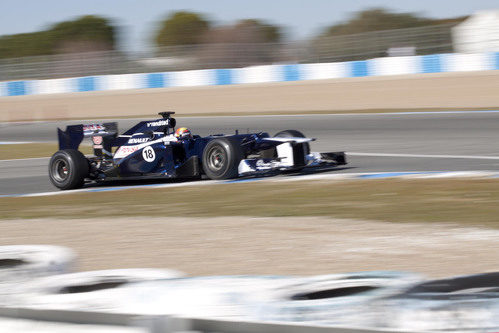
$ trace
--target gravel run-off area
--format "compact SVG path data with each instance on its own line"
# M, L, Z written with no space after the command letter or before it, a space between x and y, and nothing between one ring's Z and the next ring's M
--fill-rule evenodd
M0 221L0 244L52 244L70 247L79 254L78 270L157 267L177 269L191 275L272 274L295 275L309 275L372 270L398 270L418 272L430 277L441 277L462 274L478 273L497 270L499 262L499 230L461 226L450 224L392 223L311 217L266 217L262 218L240 217L195 218L183 217L132 217L134 218L8 220Z

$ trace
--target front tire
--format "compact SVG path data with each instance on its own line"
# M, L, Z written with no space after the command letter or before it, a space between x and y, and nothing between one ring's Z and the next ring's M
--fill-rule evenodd
M238 176L238 168L240 161L245 157L238 141L232 138L218 138L209 142L204 149L202 161L204 173L211 179L216 180L234 178Z
M83 154L80 151L72 149L67 149L56 152L51 158L49 164L49 177L53 185L62 190L66 190L79 188L83 186L85 178L89 176L89 165L87 160Z
M305 156L310 154L310 146L308 142L298 144L293 144L293 153L295 161L295 167L291 171L299 171L303 169L306 165ZM301 132L297 130L286 130L278 132L273 137L280 137L287 138L285 137L305 138L306 136ZM261 158L273 159L278 157L277 150L276 148L272 148L265 150L260 153Z

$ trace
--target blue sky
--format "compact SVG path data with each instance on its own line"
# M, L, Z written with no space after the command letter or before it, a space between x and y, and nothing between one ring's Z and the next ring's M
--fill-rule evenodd
M211 20L221 25L245 18L259 18L284 27L289 39L302 39L320 32L322 28L345 20L354 12L371 7L384 7L400 12L416 12L435 18L451 17L471 14L475 11L486 9L499 9L499 2L495 0L352 0L194 0L181 0L175 1L159 0L18 0L0 0L0 35L37 31L57 22L88 14L102 15L112 19L121 29L121 47L128 50L139 50L147 46L159 20L163 19L170 11L187 10L203 13Z

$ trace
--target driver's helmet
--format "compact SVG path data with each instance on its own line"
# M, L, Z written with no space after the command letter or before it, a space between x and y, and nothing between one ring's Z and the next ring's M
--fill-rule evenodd
M180 140L187 139L191 139L192 137L192 135L189 129L185 127L180 127L182 128L178 128L175 132L175 137Z

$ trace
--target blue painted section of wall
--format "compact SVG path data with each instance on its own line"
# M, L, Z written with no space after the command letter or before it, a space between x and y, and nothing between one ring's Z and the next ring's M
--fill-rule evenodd
M27 93L26 85L26 81L10 81L12 82L7 82L7 95L10 96L17 96L26 95Z
M166 76L165 73L149 73L151 74L146 74L146 88L161 88L166 87L168 86L167 81L168 81Z
M494 68L495 70L499 70L499 52L498 52L494 54Z
M88 76L90 77L83 77L77 78L77 90L78 92L95 91L96 89L96 77L92 76Z
M367 61L352 61L354 62L350 62L351 66L351 76L354 77L359 77L368 76L369 74L368 75Z
M442 71L442 55L436 54L434 55L428 55L422 56L422 72L425 73L438 73Z
M395 177L411 175L428 174L433 173L431 172L387 172L385 173L367 174L363 175L359 175L358 178L364 179L380 178L384 178Z
M233 83L233 71L230 69L216 69L215 72L215 84L218 85L229 85Z
M296 81L301 80L300 67L302 66L295 64L292 64L288 65L284 65L283 67L284 77L284 81Z

